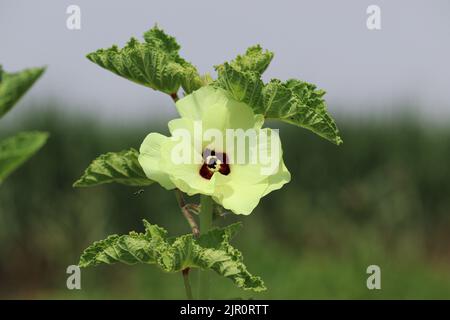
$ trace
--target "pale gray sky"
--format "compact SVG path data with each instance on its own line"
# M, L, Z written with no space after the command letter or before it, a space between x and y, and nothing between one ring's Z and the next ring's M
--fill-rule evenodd
M399 101L409 102L435 117L450 116L450 1L390 0L327 0L292 1L238 0L219 1L203 0L118 1L104 0L42 0L38 1L0 0L0 61L8 71L30 66L48 65L48 71L21 103L52 97L67 102L68 107L82 111L92 110L98 118L117 121L121 119L153 117L165 112L175 114L171 102L165 95L132 83L96 66L85 58L86 53L115 44L122 46L131 36L141 37L143 32L157 23L170 34L176 36L182 47L182 55L196 65L201 72L213 71L212 65L231 59L251 45L258 43L275 52L275 57L264 78L298 78L315 83L326 90L330 111L334 114L350 113L357 116L373 111L391 113ZM80 5L82 17L82 30L72 32L66 28L66 7L71 4ZM371 3L381 6L382 31L369 31L366 27L366 9Z

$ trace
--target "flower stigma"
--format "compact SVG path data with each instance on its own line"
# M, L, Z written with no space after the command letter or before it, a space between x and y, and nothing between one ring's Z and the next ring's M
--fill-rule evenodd
M226 153L215 152L215 150L205 149L202 155L204 162L201 167L199 171L200 176L208 180L210 180L215 172L219 172L220 174L227 175L231 172Z

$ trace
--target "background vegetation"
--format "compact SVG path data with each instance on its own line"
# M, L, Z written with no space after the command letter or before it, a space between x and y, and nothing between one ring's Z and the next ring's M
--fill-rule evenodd
M260 298L281 299L330 298L450 298L450 127L420 124L401 114L393 120L338 120L345 144L338 147L308 132L288 126L280 128L286 163L294 178L285 188L266 197L252 215L245 217L227 216L224 223L242 220L245 228L233 243L243 252L248 269L264 278L269 291L259 294L240 291L228 280L215 276L212 296L216 298ZM85 247L111 233L122 233L142 229L141 218L166 227L174 234L187 233L189 229L176 206L174 195L155 184L143 190L117 185L107 185L89 189L73 189L72 184L95 157L102 153L138 146L149 131L167 132L159 120L144 124L112 124L100 127L95 120L50 111L29 115L0 130L1 138L17 130L46 130L51 135L47 145L27 163L5 181L0 190L0 298L94 298L183 299L184 295L181 274L164 274L152 266L103 266L82 271L82 290L66 290L66 266L77 263L80 254ZM366 287L366 267L372 264L380 265L382 272L382 290L369 291Z

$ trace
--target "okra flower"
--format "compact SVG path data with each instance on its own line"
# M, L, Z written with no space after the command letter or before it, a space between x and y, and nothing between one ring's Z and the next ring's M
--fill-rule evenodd
M263 115L255 115L249 106L230 97L226 91L208 85L177 101L176 106L181 117L168 122L171 138L158 133L150 133L143 142L140 148L139 162L148 178L152 179L168 190L177 188L189 195L201 194L208 195L225 208L237 214L250 214L257 205L262 197L275 190L279 189L290 180L290 174L283 161L281 143L277 131L262 127L264 120Z

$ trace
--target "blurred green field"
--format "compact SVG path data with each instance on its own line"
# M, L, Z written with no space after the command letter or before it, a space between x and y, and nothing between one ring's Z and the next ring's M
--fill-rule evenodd
M450 127L425 125L400 115L392 120L339 120L344 145L337 147L304 130L282 125L281 132L285 161L294 179L280 191L275 192L263 199L259 207L248 217L226 217L225 224L238 220L244 221L244 228L233 244L243 252L248 269L265 280L269 291L257 294L236 289L230 281L214 275L212 298L259 298L277 299L346 298L450 298L450 138ZM82 291L66 290L66 266L77 263L80 254L87 245L112 233L125 233L131 230L141 230L141 218L168 228L173 235L190 232L176 205L174 195L155 185L146 188L142 194L136 195L137 188L109 185L88 189L73 189L71 185L80 176L91 160L101 153L138 146L149 131L167 132L162 123L98 126L95 120L49 111L44 113L28 115L7 128L0 128L0 139L19 129L42 129L51 133L48 144L0 186L0 298L58 298L71 299L90 298L181 299L185 298L181 274L164 274L152 266L103 266L82 271ZM380 265L382 272L382 290L366 289L366 267L372 264Z

